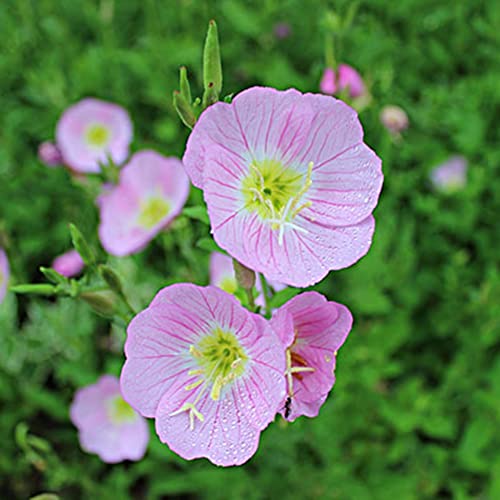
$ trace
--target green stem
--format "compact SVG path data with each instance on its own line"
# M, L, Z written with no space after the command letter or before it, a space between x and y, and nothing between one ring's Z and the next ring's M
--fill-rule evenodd
M265 307L266 316L271 314L270 300L272 293L268 283L266 279L263 274L259 273L259 277L262 289L262 292L264 297Z

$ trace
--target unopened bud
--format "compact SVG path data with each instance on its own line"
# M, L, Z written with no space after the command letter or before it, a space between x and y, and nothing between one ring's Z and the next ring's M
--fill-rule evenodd
M182 121L188 128L192 129L196 121L196 117L193 110L191 105L180 92L174 90L173 95L173 101L174 107Z
M87 266L93 266L95 263L95 257L90 247L80 231L74 224L70 224L70 230L72 241L74 247L81 257L84 262Z
M112 317L114 314L116 309L115 306L115 302L114 298L112 294L108 292L85 292L81 293L79 297L89 305L90 305L93 310L99 314L106 317Z
M217 101L222 88L222 70L218 34L216 21L210 20L207 35L205 42L203 57L203 77L204 87L203 106L207 107Z
M235 274L236 279L238 283L243 289L250 290L255 286L256 277L255 276L255 272L242 264L235 259L233 259L233 266Z

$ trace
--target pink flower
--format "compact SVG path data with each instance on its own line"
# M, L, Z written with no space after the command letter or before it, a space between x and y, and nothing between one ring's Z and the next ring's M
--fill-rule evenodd
M232 260L232 258L218 252L213 252L210 257L210 284L216 286L233 295L237 290L238 286L235 275ZM263 294L262 287L259 277L256 278L255 286L259 294L255 300L256 305L260 306L264 306L265 302ZM277 282L268 282L271 287L276 291L282 290L287 286Z
M336 77L334 69L330 68L326 68L323 74L320 84L320 88L321 92L325 94L332 95L337 91Z
M365 86L363 81L359 73L355 69L348 65L344 64L340 64L338 68L338 89L341 93L344 89L348 89L350 98L354 98L359 97L365 94Z
M142 249L169 223L180 213L189 194L189 181L183 169L181 161L176 158L167 158L153 151L146 150L136 153L121 171L118 185L113 187L108 186L98 200L100 215L99 237L103 246L108 253L118 256L122 256L134 253Z
M10 275L9 263L5 252L0 246L0 303L2 303L4 299L7 292L7 288L8 282Z
M240 305L234 297L215 287L200 287L189 284L176 284L161 290L147 309L138 314L129 325L125 347L126 361L121 373L121 386L125 399L144 416L156 418L156 428L159 438L184 459L206 457L217 465L229 466L245 463L256 452L260 433L273 419L279 404L285 396L285 356L281 343L264 319L249 312Z
M462 156L456 155L449 158L447 161L433 169L430 175L431 182L437 190L449 193L457 191L465 187L467 180L467 171L468 165L467 160Z
M390 133L397 134L408 128L409 122L408 117L406 113L403 109L398 106L388 105L383 108L380 115L380 119L382 123Z
M59 166L63 161L61 153L59 149L56 145L49 141L45 141L40 144L38 150L38 156L39 160L47 166L52 167Z
M352 315L346 307L334 302L329 302L318 292L305 292L295 297L275 312L271 321L271 325L287 349L287 368L286 372L287 386L287 396L281 407L281 414L287 419L291 421L302 415L313 417L317 415L335 381L334 372L337 352L344 342L352 326Z
M115 164L122 164L129 155L129 146L132 140L133 130L130 118L126 110L115 104L92 98L87 98L80 101L66 110L61 117L57 125L56 131L57 145L61 152L65 163L75 171L95 173L100 171L100 162L107 163L109 155Z
M149 431L147 422L124 401L120 392L119 381L115 376L104 375L94 384L83 388L77 391L70 409L70 418L79 431L79 438L82 449L90 453L96 453L105 463L116 463L125 460L139 460L144 456L149 440Z
M363 131L355 111L343 102L327 96L301 93L293 89L283 92L268 88L256 87L240 93L231 104L217 103L206 109L197 122L189 139L183 161L188 174L195 185L203 189L214 237L220 247L246 266L264 274L271 280L304 288L319 281L331 270L350 266L365 254L371 245L374 223L372 212L377 203L383 180L380 159L363 142Z
M82 271L84 267L84 263L79 253L75 250L70 250L55 258L52 264L52 268L65 277L70 278L77 275Z
M291 33L291 28L289 24L285 22L280 22L276 24L275 25L273 31L274 31L274 35L279 39L284 39L289 37Z

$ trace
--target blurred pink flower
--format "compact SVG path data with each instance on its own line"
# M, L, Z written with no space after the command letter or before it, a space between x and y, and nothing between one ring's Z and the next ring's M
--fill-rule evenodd
M49 167L55 167L61 165L63 161L61 153L58 147L53 143L49 141L45 141L40 144L38 150L38 157L40 161Z
M328 96L255 87L241 93L229 104L220 102L211 106L202 113L189 138L184 158L184 166L193 183L203 189L214 237L219 246L244 265L267 276L271 280L304 288L318 282L331 270L350 266L365 254L371 245L374 223L372 212L377 203L383 180L380 158L363 142L363 131L355 111L343 102Z
M334 69L330 68L325 68L320 84L320 91L325 94L332 95L337 91L336 77Z
M235 275L232 258L218 252L213 252L210 257L210 284L216 286L233 295L237 290L238 286ZM255 300L255 304L262 307L265 306L265 302L261 283L259 277L256 278L255 286L259 294ZM283 290L287 286L281 283L268 281L269 285L276 291Z
M287 397L283 401L280 412L288 420L292 421L302 415L310 417L317 416L320 408L334 384L335 380L334 372L337 352L344 342L352 326L352 315L344 305L327 301L325 297L316 292L305 292L293 298L275 312L271 321L271 325L287 349Z
M99 236L103 246L108 253L118 256L122 256L134 253L142 249L169 223L180 213L189 194L189 182L180 160L176 158L167 158L153 151L146 150L134 154L128 163L120 172L119 184L111 188L108 185L97 201L100 212Z
M380 115L380 119L382 123L388 131L392 133L397 134L408 128L409 124L409 120L407 114L401 107L393 105L388 105L383 108Z
M115 104L92 98L87 98L80 101L66 110L61 117L57 125L56 132L57 146L62 154L65 164L77 172L90 173L100 172L100 162L107 163L109 155L115 164L122 164L129 155L129 146L132 140L133 128L129 115L125 109Z
M362 96L365 92L365 86L363 80L358 72L352 67L348 65L344 64L340 64L338 68L338 91L341 92L345 89L348 89L350 98L354 98Z
M70 250L55 258L52 264L52 268L65 277L70 278L77 275L82 271L84 267L84 263L79 253L75 250Z
M430 175L430 179L435 188L440 191L449 193L457 191L465 187L467 180L467 172L468 164L467 159L462 156L456 155L449 158L447 161L433 169Z
M285 355L281 343L264 319L245 310L234 297L215 287L200 287L189 284L176 284L161 290L147 309L138 314L129 324L125 346L126 362L121 373L121 386L125 399L145 417L156 417L156 430L160 438L175 452L186 459L206 457L215 464L224 466L239 465L247 461L256 451L261 431L273 420L279 404L285 394Z
M133 410L123 399L120 392L119 380L115 376L103 375L95 384L79 389L76 393L70 409L70 418L79 431L79 438L82 449L87 452L97 454L104 463L116 463L125 460L139 460L144 456L149 440L149 430L146 420Z
M9 262L8 261L7 256L4 250L0 247L0 303L2 303L4 299L7 292L8 281L10 276Z
M274 34L276 38L280 39L284 39L289 37L291 33L291 28L289 24L285 22L280 22L274 25Z

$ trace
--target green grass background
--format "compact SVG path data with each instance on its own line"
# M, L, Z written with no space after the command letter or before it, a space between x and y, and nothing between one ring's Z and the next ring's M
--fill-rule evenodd
M339 355L336 386L316 419L301 418L290 426L277 421L263 433L258 453L243 468L217 468L205 460L185 462L160 443L154 433L144 461L110 466L80 450L76 431L68 419L68 408L76 388L94 382L101 373L119 373L123 358L120 348L125 332L93 314L84 303L8 295L0 310L0 497L22 499L47 490L67 499L190 498L227 499L413 499L448 498L500 499L500 375L499 272L500 224L499 49L500 3L493 1L437 0L361 1L351 28L338 36L337 59L357 67L370 84L374 102L361 115L367 142L382 158L386 182L376 212L377 226L374 243L368 255L352 268L333 273L316 288L352 309L356 325ZM115 101L129 109L135 125L134 151L148 146L169 155L182 155L188 132L177 119L170 100L180 64L187 64L194 93L201 94L201 52L208 19L215 18L219 25L226 95L256 84L316 92L323 67L325 20L330 10L344 18L352 1L297 0L248 2L241 0L200 1L190 0L4 0L0 5L0 226L9 237L9 254L16 282L43 281L38 269L70 246L68 222L75 222L96 243L97 214L91 201L63 170L48 170L36 159L37 144L53 137L55 124L64 109L85 95ZM207 282L207 253L194 245L208 231L202 223L179 222L173 231L152 243L144 253L112 262L125 278L135 305L143 308L161 286L174 281ZM427 181L431 168L455 152L469 158L468 184L462 192L447 196L434 192ZM379 123L378 113L384 104L398 104L408 111L411 127L396 144ZM290 23L292 36L276 40L272 28L279 21ZM20 422L29 427L30 446L22 436Z

